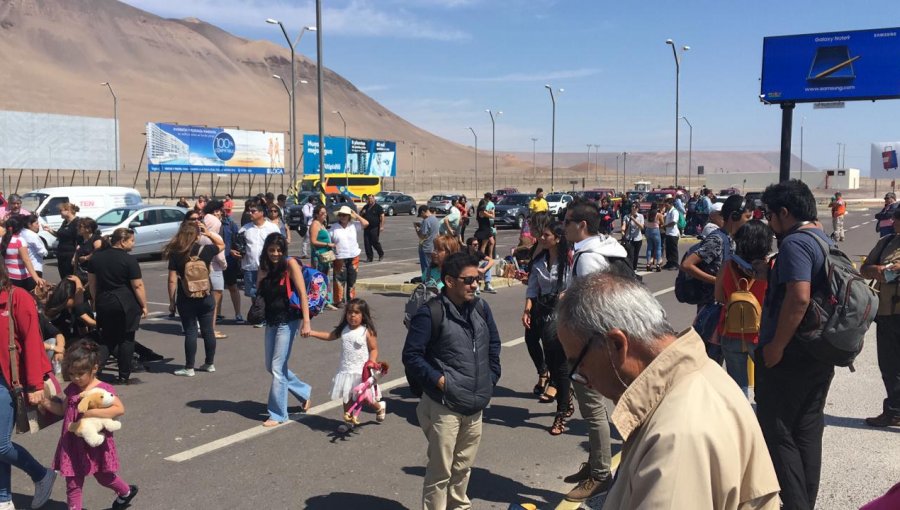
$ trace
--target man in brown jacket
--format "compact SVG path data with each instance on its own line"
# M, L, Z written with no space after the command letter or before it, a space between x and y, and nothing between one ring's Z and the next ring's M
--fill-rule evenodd
M570 361L572 381L596 390L617 403L611 419L624 441L621 464L603 507L620 509L643 508L683 508L720 510L779 509L778 482L762 433L747 399L723 369L707 357L701 338L691 329L676 335L666 319L662 306L641 283L598 272L575 281L562 298L558 310L559 338Z

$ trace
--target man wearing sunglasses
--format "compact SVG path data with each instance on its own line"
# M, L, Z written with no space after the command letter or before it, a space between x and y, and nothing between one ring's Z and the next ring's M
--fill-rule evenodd
M260 257L265 240L268 235L274 233L280 233L280 229L266 218L267 206L266 202L259 198L253 198L247 201L247 211L250 215L250 221L239 230L238 234L243 235L246 240L246 251L242 258L241 267L244 274L244 294L252 300L256 294L257 275Z
M475 296L480 276L478 260L467 253L459 252L446 257L441 270L441 278L444 283L441 294L422 306L411 319L402 358L408 379L424 391L415 413L428 442L428 460L424 476L423 509L472 508L466 493L472 467L481 438L482 426L482 410L489 404L494 388L500 377L500 337L489 306ZM436 328L432 321L439 322Z
M760 428L747 399L722 368L708 358L702 341L692 328L677 335L668 322L663 307L644 286L632 280L598 272L575 280L558 304L558 334L571 368L570 376L576 387L588 387L613 400L616 406L611 419L623 439L622 457L615 479L604 503L604 508L627 509L642 508L779 509L778 482Z

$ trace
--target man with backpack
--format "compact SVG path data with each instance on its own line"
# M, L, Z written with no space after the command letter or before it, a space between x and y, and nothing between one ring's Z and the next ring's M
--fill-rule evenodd
M424 477L423 509L470 508L471 504L466 493L472 468L481 438L483 409L488 405L501 374L500 357L501 344L499 334L489 305L475 296L479 277L478 260L464 251L447 256L442 267L441 276L444 286L439 296L429 301L412 317L401 357L413 392L421 391L421 399L416 409L417 418L428 442L428 459Z
M624 276L620 269L623 263L633 275L626 249L613 238L600 234L601 218L595 205L585 201L577 200L569 204L566 212L565 233L567 240L574 245L575 252L569 279L569 287L577 279L597 272L607 272ZM573 388L582 418L588 423L589 458L576 473L564 478L565 483L578 483L564 498L569 501L580 502L608 491L612 483L611 468L611 443L608 411L600 393L581 384L574 384Z
M716 302L714 295L716 277L721 270L724 263L734 250L733 234L750 219L751 215L746 203L741 195L731 195L722 206L723 226L712 233L690 249L681 262L679 276L675 284L691 284L697 287L697 299L696 303L698 312L695 328L706 345L708 355L716 362L722 362L722 353L720 345L710 343L721 312L722 304Z
M758 419L776 471L784 510L814 510L820 477L824 424L824 408L830 384L834 375L834 366L816 357L813 344L796 338L815 294L822 291L828 284L825 268L827 257L822 243L831 244L830 239L818 225L815 198L807 185L797 179L771 185L763 193L762 200L766 209L765 216L780 242L779 252L771 272L762 313L758 348L756 352L755 395Z

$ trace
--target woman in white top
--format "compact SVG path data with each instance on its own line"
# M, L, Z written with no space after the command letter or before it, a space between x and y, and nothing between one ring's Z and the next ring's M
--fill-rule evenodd
M630 214L623 217L622 222L622 237L623 243L628 243L631 245L630 252L632 265L633 269L637 270L638 262L640 251L643 241L643 233L645 222L643 215L639 213L637 204L633 204Z
M48 251L44 243L37 233L40 231L40 224L36 215L33 214L25 217L25 226L20 233L21 239L26 243L29 257L36 273L41 277L43 276L43 259L48 255Z
M331 227L331 239L335 246L334 277L334 292L333 299L335 307L341 307L345 301L355 298L355 285L357 278L359 258L361 251L358 240L358 228L354 220L358 220L362 228L368 227L368 221L360 216L348 206L342 206L337 212L338 222Z

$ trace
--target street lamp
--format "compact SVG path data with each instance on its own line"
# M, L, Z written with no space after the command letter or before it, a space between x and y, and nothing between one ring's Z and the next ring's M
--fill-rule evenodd
M281 76L277 74L272 74L273 79L277 79L281 82L287 93L289 98L289 110L293 112L293 91L289 88L284 80ZM293 124L290 122L294 119L289 115L290 134L294 133L293 132ZM302 80L302 79L297 82L305 85L309 82L306 80ZM293 161L293 148L291 154ZM297 183L292 183L292 186L296 184Z
M531 139L533 143L533 180L536 180L536 142L539 138L533 137Z
M803 171L804 167L803 154L804 127L805 119L805 115L801 118L800 141L800 180L803 181Z
M296 137L295 92L295 85L296 81L295 72L295 49L297 45L306 31L315 31L318 29L314 26L307 26L303 27L293 44L283 24L279 21L272 18L267 18L266 23L273 24L277 24L280 28L289 46L291 54L291 86L289 94L290 106L290 124L291 146L291 173L292 185L296 183L297 161L296 154L297 150ZM320 151L325 150L321 146Z
M688 185L688 189L691 190L691 183L692 161L692 126L686 116L679 117L683 120L688 124L689 128L689 166ZM677 162L676 167L677 169Z
M676 69L676 87L675 110L676 129L675 132L675 186L678 187L678 177L679 173L678 168L678 159L679 147L678 143L679 139L679 93L680 61L675 43L672 39L667 39L666 44L670 45L672 48ZM682 46L682 52L690 50L689 46Z
M626 172L627 156L628 152L623 152L623 156L622 177L622 189L624 190L626 186L626 178L625 176Z
M347 154L348 150L347 141L347 125L345 120L342 114L339 110L333 110L332 113L338 115L342 121L343 125L343 133L345 149L344 156L344 160L343 165L345 177L345 190L349 190L349 172L346 167L347 163Z
M591 144L586 144L587 150L587 168L586 175L589 179L590 175L590 171L591 165L590 156L591 148L594 146Z
M553 89L548 83L544 86L549 92L552 104L552 126L551 149L551 184L550 188L552 193L554 190L555 166L555 123L556 101ZM564 89L558 89L559 94L560 93L564 92Z
M492 191L497 190L495 181L496 167L495 144L495 117L494 112L490 109L484 110L490 115L492 126ZM502 115L502 111L496 112L497 116Z
M106 86L113 97L114 107L114 132L115 154L115 184L118 185L119 157L118 128L117 102L117 98L113 91L109 82L103 82L100 86Z
M474 166L475 174L475 197L479 196L478 195L478 188L477 190L478 184L478 138L476 133L472 127L467 127L472 133L474 137L475 145L475 168Z

